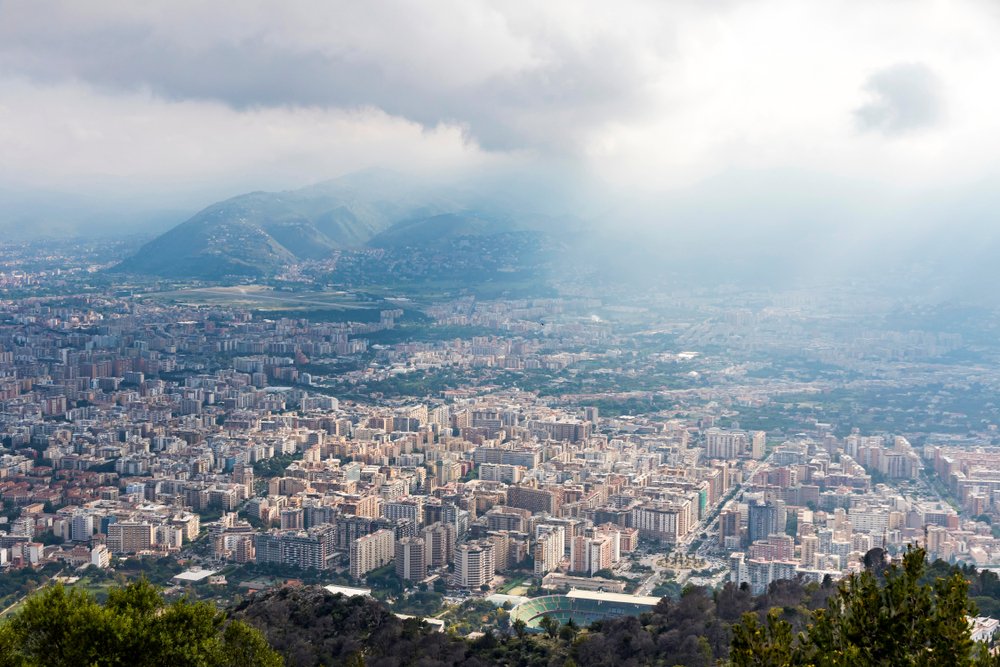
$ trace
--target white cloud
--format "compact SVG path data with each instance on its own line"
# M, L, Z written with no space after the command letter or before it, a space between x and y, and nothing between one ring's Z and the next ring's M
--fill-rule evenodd
M997 169L1000 140L1000 96L993 82L1000 65L999 18L988 2L935 0L803 3L795 0L510 3L457 0L445 3L269 2L264 1L136 3L31 0L0 3L0 183L46 184L62 188L139 189L197 197L253 188L291 187L375 164L424 170L471 169L497 161L575 162L621 189L668 190L687 187L728 171L800 170L876 184L900 192L964 187ZM885 73L901 63L916 63L933 77L885 84ZM858 132L857 110L864 117L880 132ZM890 131L908 124L921 132Z
M877 131L887 135L896 135L933 127L942 120L943 108L937 77L925 66L919 63L905 63L892 66L873 74L865 85L865 89L870 95L870 99L854 112L859 128L865 131Z
M95 191L108 195L138 190L189 204L201 198L226 196L247 190L292 188L363 168L387 164L409 172L442 171L488 165L499 160L466 141L460 127L442 124L430 129L370 107L349 110L289 107L236 110L217 102L164 100L148 93L108 94L78 84L38 85L21 81L0 81L0 182L68 191Z

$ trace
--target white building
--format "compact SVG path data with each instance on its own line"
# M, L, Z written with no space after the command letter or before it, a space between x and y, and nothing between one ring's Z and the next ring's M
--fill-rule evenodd
M488 540L481 540L463 543L457 546L455 553L455 570L454 581L457 586L470 589L478 589L483 586L491 586L495 571L495 563L494 544Z

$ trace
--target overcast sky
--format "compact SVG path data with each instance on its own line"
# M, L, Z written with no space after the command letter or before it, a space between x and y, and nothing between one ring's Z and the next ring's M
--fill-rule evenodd
M751 174L765 191L790 174L809 174L810 182L863 183L899 200L934 192L944 197L993 188L1000 167L1000 5L992 0L823 0L683 0L648 2L421 2L253 1L171 2L0 0L0 193L33 188L197 206L244 190L293 188L371 166L442 173L501 166L584 171L619 193L697 192L711 199L712 185L734 173Z

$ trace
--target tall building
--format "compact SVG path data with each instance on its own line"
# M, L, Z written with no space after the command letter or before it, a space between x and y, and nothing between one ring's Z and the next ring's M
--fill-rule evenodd
M746 433L741 431L730 431L717 428L710 428L705 432L706 442L706 454L707 458L728 459L734 459L747 455L749 448L749 442Z
M254 474L252 466L244 463L235 463L233 473L233 482L244 486L246 497L251 497L254 493Z
M531 514L528 510L501 505L497 505L489 510L485 515L489 530L503 530L524 532L528 524Z
M395 542L395 571L400 578L411 581L419 581L427 577L426 554L426 548L424 539L419 537L407 537Z
M386 503L383 507L384 516L391 521L397 521L401 519L409 519L415 527L419 527L423 525L424 519L424 500L422 496L411 496L406 498Z
M484 481L497 481L509 484L516 484L520 483L524 475L525 469L521 467L507 464L502 464L482 463L479 469L479 478Z
M394 539L394 532L389 529L383 529L359 538L352 544L349 552L350 562L350 575L357 580L370 571L381 567L391 562L395 554Z
M547 524L536 526L536 540L533 553L534 557L534 573L536 577L540 577L558 568L561 563L565 553L565 527Z
M98 568L103 569L109 567L111 558L110 552L104 544L97 544L91 551L91 558L90 563Z
M735 550L739 548L742 542L741 531L741 519L739 511L735 510L725 510L719 516L719 537L724 547Z
M337 549L348 551L352 543L358 538L384 528L388 528L392 525L388 520L382 517L376 518L343 515L336 518L335 527L335 545Z
M736 585L748 584L753 595L759 595L765 592L773 581L780 580L795 579L797 575L797 563L793 561L776 561L747 558L745 553L735 552L730 555L730 581Z
M750 559L790 561L794 559L795 549L794 540L791 536L783 534L773 534L768 537L753 543L749 546L747 554Z
M468 511L460 508L452 502L428 502L424 504L424 525L430 525L437 522L450 523L455 529L457 539L461 539L469 529L470 515Z
M300 531L290 531L263 533L255 535L255 542L252 550L257 563L277 563L303 569L325 570L331 567L334 553L335 537L335 528L330 525L321 525ZM244 556L251 551L244 545Z
M425 560L428 567L433 568L445 567L453 561L454 555L456 535L455 527L451 523L437 522L424 528L423 537L425 542L426 556Z
M750 504L748 510L749 515L748 526L748 539L750 543L763 539L774 533L784 533L784 522L780 520L780 516L784 513L777 503L756 501Z
M654 539L667 543L675 543L687 536L693 524L692 517L692 504L690 500L685 499L667 503L649 503L633 508L631 516L632 526L638 529L641 537Z
M494 543L488 540L480 540L463 543L456 548L454 581L457 586L470 589L478 589L484 586L490 586L496 570L495 566Z
M438 485L445 485L451 482L458 481L461 477L461 464L457 461L446 459L440 459L434 462L434 472Z
M300 530L304 528L305 518L304 510L301 508L289 508L281 511L280 516L280 526L282 530Z
M507 492L507 504L512 507L525 509L535 514L540 513L547 513L555 516L559 514L559 510L562 504L562 497L558 490L537 489L525 486L510 486Z
M110 551L117 554L137 553L151 549L155 539L155 528L151 523L133 522L116 522L108 526L107 546Z
M81 512L73 515L71 523L71 531L70 535L72 541L89 541L93 535L94 529L94 517L90 514Z
M593 429L593 424L589 422L569 421L553 421L531 420L527 425L532 432L544 435L553 440L580 442L590 437Z
M804 568L815 568L816 556L818 552L819 538L814 535L804 535L801 539L801 545L800 562Z
M496 572L504 572L510 568L510 553L511 539L509 531L494 531L489 533L486 539L490 540L494 545L494 556Z
M570 549L570 571L585 573L592 576L597 572L611 567L615 561L615 542L617 542L617 534L604 533L593 537L577 536L572 539Z

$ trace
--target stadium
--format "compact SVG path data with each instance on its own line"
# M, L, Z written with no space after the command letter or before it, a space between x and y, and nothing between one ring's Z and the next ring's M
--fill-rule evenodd
M510 611L510 621L522 620L529 629L537 629L542 618L548 616L563 625L571 619L579 626L586 626L601 619L629 615L637 615L652 610L661 598L645 597L614 593L578 590L573 590L565 595L550 595L533 598L519 604Z

